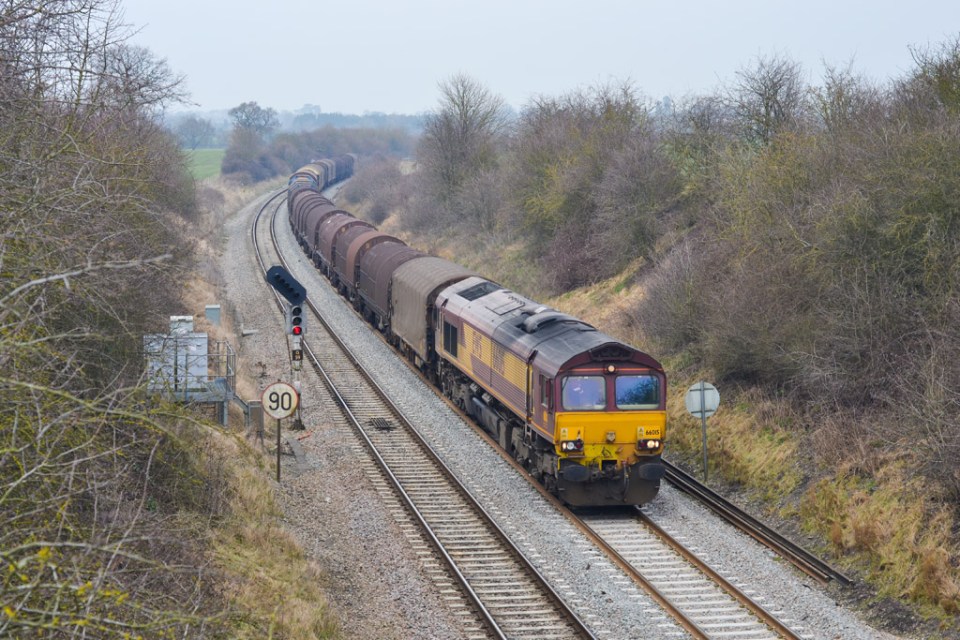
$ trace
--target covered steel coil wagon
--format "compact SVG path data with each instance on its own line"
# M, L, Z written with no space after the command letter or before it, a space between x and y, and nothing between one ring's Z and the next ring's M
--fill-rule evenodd
M391 292L391 328L404 344L406 349L415 355L418 367L430 361L434 326L434 303L440 290L454 283L476 274L465 267L438 257L428 256L402 263L393 273Z

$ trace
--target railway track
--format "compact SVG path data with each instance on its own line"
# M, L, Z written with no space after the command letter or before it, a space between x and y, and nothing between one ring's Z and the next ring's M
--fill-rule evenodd
M674 486L695 498L726 520L795 565L799 569L823 584L834 581L846 586L852 584L852 579L750 515L676 466L664 460L667 471L666 477Z
M419 526L489 636L501 638L595 638L593 634L455 477L325 323L322 314L307 301L319 325L304 342L305 352L378 467L385 482L389 483L411 518ZM272 252L271 258L283 262L274 233L272 249L260 241L260 219L284 191L267 200L253 225L253 241L262 269L266 271L264 253ZM273 226L278 205L268 226Z
M805 637L779 617L782 613L766 611L758 598L750 596L714 570L683 543L666 532L647 517L639 507L623 509L586 512L575 517L591 532L596 544L675 618L695 638L723 638L729 640L754 640L780 638L798 640Z

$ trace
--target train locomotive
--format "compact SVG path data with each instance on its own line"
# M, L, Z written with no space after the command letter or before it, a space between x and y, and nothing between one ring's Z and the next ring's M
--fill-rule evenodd
M351 174L358 160L352 155L306 165L291 176L287 196L291 226L298 241L312 261L356 310L460 408L471 416L552 493L571 506L604 506L647 503L656 496L664 470L661 459L666 431L666 379L662 367L654 358L599 331L579 319L537 303L452 262L419 251L337 207L320 193L325 187Z

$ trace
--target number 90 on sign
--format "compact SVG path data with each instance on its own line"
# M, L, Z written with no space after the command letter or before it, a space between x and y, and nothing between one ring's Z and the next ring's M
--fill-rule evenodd
M292 386L286 383L278 382L270 385L264 390L261 396L262 407L267 415L278 420L292 415L298 406L299 396L297 392Z

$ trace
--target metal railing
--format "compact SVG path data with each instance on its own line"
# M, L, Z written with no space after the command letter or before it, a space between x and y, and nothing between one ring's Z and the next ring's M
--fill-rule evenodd
M235 397L236 383L237 355L227 340L210 340L205 333L191 333L169 335L152 334L144 337L144 357L146 365L147 390L175 401L205 403L228 403Z

